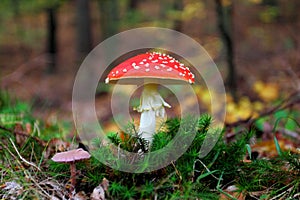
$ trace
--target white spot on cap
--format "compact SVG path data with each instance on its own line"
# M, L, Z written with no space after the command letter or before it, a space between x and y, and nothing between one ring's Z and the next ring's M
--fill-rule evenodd
M173 66L177 69L178 69L178 66L176 65Z
M141 65L145 63L143 62L138 63L141 64Z
M168 64L168 61L162 61L162 63L167 64Z
M154 63L158 62L158 60L153 60L152 63Z
M146 62L145 67L149 67L149 63L147 63Z
M114 73L118 74L120 72L118 70Z
M140 66L135 65L135 66L132 67L137 70L140 69Z
M171 67L166 70L170 72L173 70L173 69Z
M160 64L161 67L165 68L167 66L164 64Z
M148 68L146 68L145 71L148 72L151 70Z
M127 69L125 69L121 70L125 73L127 72Z
M171 63L172 63L176 62L173 60L168 61Z
M192 84L192 80L190 79L188 80L190 84Z
M153 67L158 70L161 68L158 66Z
M158 57L159 60L163 60L163 58L162 57Z
M133 67L137 65L136 64L134 61L132 64Z
M108 76L105 80L105 83L108 84L109 83L109 79Z
M146 60L148 59L143 59L144 62L148 61Z

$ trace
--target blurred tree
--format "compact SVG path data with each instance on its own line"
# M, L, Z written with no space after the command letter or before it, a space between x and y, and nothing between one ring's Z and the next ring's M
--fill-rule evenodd
M48 7L46 10L47 14L47 50L49 57L49 62L47 70L48 73L54 73L56 70L57 44L57 38L56 31L57 23L56 12L56 8L52 7Z
M170 11L174 11L175 9L174 10L174 5L173 1L168 0L165 0L161 1L157 1L157 2L159 5L159 16L158 21L161 25L166 26L168 23L168 16L170 12Z
M11 0L11 4L13 9L14 17L17 17L15 18L19 17L20 13L20 5L19 0Z
M184 8L183 0L174 0L173 9L176 11L182 12ZM174 30L178 31L182 31L182 20L181 18L177 18L176 20L175 18L174 25Z
M57 43L57 33L56 35L57 29L57 11L60 6L64 3L64 0L54 0L50 1L46 0L11 0L11 4L15 18L18 18L16 23L20 23L19 19L22 17L21 14L31 13L32 14L43 12L45 12L47 20L46 19L47 36L46 51L48 55L48 63L47 72L50 73L54 73L56 70L56 65Z
M47 35L46 52L48 55L48 62L47 73L52 74L50 73L55 73L56 69L57 55L57 14L58 8L66 1L64 0L50 0L52 1L44 0L16 0L14 1L19 1L20 7L21 8L22 8L24 13L37 13L44 12L46 13L47 21L46 20L47 26Z
M233 28L232 24L233 16L233 5L234 1L229 1L215 0L216 5L216 9L218 24L219 31L221 35L224 45L226 49L226 58L228 67L228 71L227 84L234 99L237 100L237 96L236 92L237 86L237 82L236 69L234 61L234 49L232 29Z
M47 17L47 52L49 56L49 61L47 71L50 75L51 74L56 72L57 56L57 13L58 9L62 4L65 1L61 0L54 0L50 1L44 0L37 0L39 1L30 0L36 3L36 9L41 9L46 11Z
M76 10L77 18L77 51L80 55L80 57L85 56L92 48L92 40L91 25L90 8L89 1L87 0L77 0L76 3L77 12Z
M282 0L278 0L277 4L273 7L275 7L278 9L279 21L281 23L290 23L296 25L300 25L299 23L300 17L299 19L300 13L299 14L300 6L300 1L298 0L291 0L287 2L288 1ZM295 27L294 27L296 32L298 33L299 28Z
M128 6L129 10L136 10L137 9L139 0L129 0Z
M99 5L100 9L100 18L102 37L103 40L117 33L119 29L119 4L118 0L98 0Z
M262 3L263 5L272 6L278 6L278 0L263 0Z

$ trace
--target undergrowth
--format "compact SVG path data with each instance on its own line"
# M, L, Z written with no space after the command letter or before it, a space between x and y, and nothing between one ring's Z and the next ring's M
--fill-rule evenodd
M168 120L163 128L155 135L153 143L150 147L136 133L134 125L127 126L126 133L114 133L108 134L106 139L110 144L103 145L103 139L95 138L90 149L94 156L90 160L77 163L78 174L77 179L76 191L84 191L88 195L100 184L104 177L110 182L106 195L107 199L223 199L235 199L237 194L243 194L244 199L299 199L300 171L300 165L299 154L284 151L276 157L267 159L263 158L258 158L245 162L245 158L249 151L249 141L256 133L256 129L246 130L230 143L226 143L221 134L212 150L204 157L200 156L201 146L207 134L218 134L217 130L213 130L210 126L212 120L210 116L204 115L198 118L192 117L181 119L176 118ZM1 126L8 130L0 129L0 176L1 186L0 199L49 199L54 196L59 199L68 198L68 186L70 177L69 166L65 164L58 164L44 157L45 148L33 136L45 141L49 140L53 135L58 136L63 127L59 124L55 124L50 127L32 117L29 105L16 102L13 106L6 95L1 94L0 103ZM115 162L114 158L123 154L111 150L112 145L127 152L132 152L142 157L149 153L157 152L171 144L179 149L184 140L190 139L190 134L194 134L191 143L180 157L162 168L142 173L130 173L111 168L100 162L98 158L103 157L110 162ZM18 123L23 127L28 123L35 128L30 137L26 137L22 143L18 146L17 135L12 131ZM146 166L132 165L138 170ZM227 190L232 186L236 187L234 192ZM176 140L178 131L181 135L180 140ZM161 159L168 159L168 155L158 154L165 157ZM124 161L118 164L131 164ZM64 138L63 133L59 137ZM158 157L157 162L161 162Z

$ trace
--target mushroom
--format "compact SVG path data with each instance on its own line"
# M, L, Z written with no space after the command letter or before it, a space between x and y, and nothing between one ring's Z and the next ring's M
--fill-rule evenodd
M194 83L194 74L182 63L181 63L169 55L156 52L149 52L132 57L121 63L112 69L105 80L106 83L123 84L130 84L143 85L143 91L141 96L140 105L136 110L141 113L140 120L140 124L138 132L139 136L147 141L151 144L155 130L157 117L165 118L165 107L172 108L169 104L163 100L157 89L159 84L184 84L188 83L190 84Z
M54 162L63 163L68 163L70 164L71 180L71 186L73 187L72 190L74 190L76 183L76 167L75 163L78 161L82 160L89 159L91 155L86 151L81 148L77 148L79 149L70 150L65 152L56 153L52 158L52 159Z

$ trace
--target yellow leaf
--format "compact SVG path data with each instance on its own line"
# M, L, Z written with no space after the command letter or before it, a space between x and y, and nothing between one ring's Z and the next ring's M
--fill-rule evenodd
M251 103L249 98L245 96L241 97L241 98L239 102L239 107L242 108L247 108L252 107Z
M279 94L279 88L277 84L273 83L264 83L260 81L259 81L255 83L253 87L254 91L257 93L260 98L266 102L270 102L276 100L278 98Z
M229 102L227 105L226 110L228 113L232 113L236 112L237 108L236 104L232 102Z
M264 106L262 102L257 101L253 103L253 107L255 111L262 111L264 108Z
M264 86L264 83L262 81L258 81L254 83L253 88L255 92L259 92L263 90Z
M250 3L257 4L259 4L263 1L261 0L249 0Z
M221 2L224 7L230 6L232 3L232 1L230 0L222 0L222 2Z
M252 111L250 107L246 108L239 108L236 114L238 119L240 119L244 120L248 118L252 115Z

